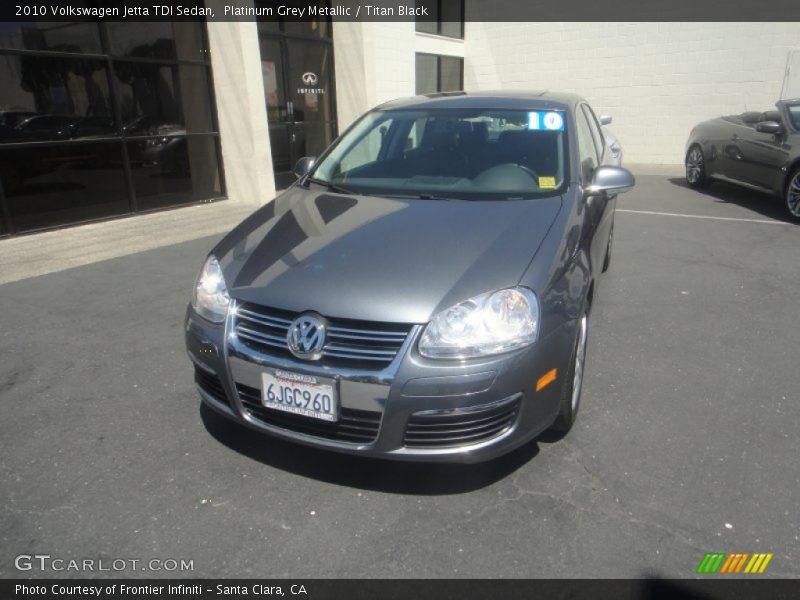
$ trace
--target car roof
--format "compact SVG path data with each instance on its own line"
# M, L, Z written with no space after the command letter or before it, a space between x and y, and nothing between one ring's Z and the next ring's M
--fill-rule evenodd
M510 92L506 91L456 92L446 92L414 96L392 100L378 106L376 110L455 108L481 108L510 109L551 108L568 109L584 99L575 94L546 91L524 91Z

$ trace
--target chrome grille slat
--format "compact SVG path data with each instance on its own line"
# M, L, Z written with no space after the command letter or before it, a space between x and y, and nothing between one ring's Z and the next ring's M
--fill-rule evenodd
M245 309L239 309L236 316L246 321L247 320L277 328L288 330L288 329L292 321L288 320L264 315L257 315Z
M392 357L396 354L396 350L385 350L377 348L364 349L332 343L330 343L325 346L326 351L345 353L350 353L358 355L366 354L369 355L388 357Z
M322 359L308 363L323 366L338 366L356 367L372 370L382 369L391 363L405 343L413 325L350 320L327 317L327 341L322 350ZM286 335L294 319L302 313L295 313L244 302L237 306L233 318L233 332L244 345L265 354L299 361L289 351Z
M334 332L329 329L329 337L335 339L356 340L360 340L376 342L394 343L398 343L402 344L406 336L392 337L382 337L365 335L345 334Z
M381 336L405 338L405 334L399 332L383 331L360 329L354 329L339 327L330 327L329 331L333 333L352 334L356 334L374 336Z
M256 331L250 329L245 327L239 326L237 329L237 334L241 337L247 338L257 342L261 342L276 347L285 347L286 343L285 338Z
M365 355L360 355L348 353L340 352L336 352L325 350L323 352L323 356L338 358L358 360L363 360L379 362L384 362L382 363L390 362L384 357L380 357Z

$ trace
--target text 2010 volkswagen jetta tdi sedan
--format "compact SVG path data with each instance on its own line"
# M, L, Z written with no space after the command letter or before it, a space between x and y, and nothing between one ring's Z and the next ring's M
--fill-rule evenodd
M226 416L271 435L325 449L371 456L415 460L475 461L488 459L517 447L549 427L566 432L573 423L579 405L590 313L599 274L609 265L616 194L633 186L633 175L611 163L595 114L581 97L543 93L511 95L457 93L419 97L387 103L364 115L317 160L303 159L297 164L298 183L244 220L211 251L199 275L186 317L186 340L200 394L207 405Z

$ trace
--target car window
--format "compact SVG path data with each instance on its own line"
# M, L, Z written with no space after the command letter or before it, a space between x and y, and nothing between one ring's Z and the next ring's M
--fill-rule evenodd
M599 163L599 158L597 153L589 124L585 114L582 110L577 110L576 115L578 145L579 155L582 174L585 184L589 182L595 169Z
M605 151L605 140L595 115L588 105L584 104L582 107L585 113L599 160L601 162Z
M793 126L795 130L800 130L800 105L789 105L788 108L789 116L791 120Z
M368 114L338 141L327 156L316 165L311 178L365 194L441 197L482 200L524 199L557 193L568 180L567 165L567 128L563 111L552 109L511 110L474 108L422 108L414 109L377 110Z
M342 172L350 171L354 169L377 161L386 140L386 136L392 124L392 119L387 119L386 121L366 134L356 143L348 154L343 159L340 166Z

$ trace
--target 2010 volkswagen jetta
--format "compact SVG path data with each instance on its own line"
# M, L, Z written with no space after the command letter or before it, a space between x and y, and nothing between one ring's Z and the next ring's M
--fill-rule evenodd
M448 93L391 101L363 115L318 159L302 158L295 169L298 182L247 218L212 249L196 282L185 325L186 347L195 367L195 381L205 404L223 415L271 435L333 451L406 460L471 462L489 459L516 448L549 428L568 431L579 408L590 316L599 274L610 264L616 194L634 186L632 174L613 164L593 109L580 97L554 93L502 94Z

